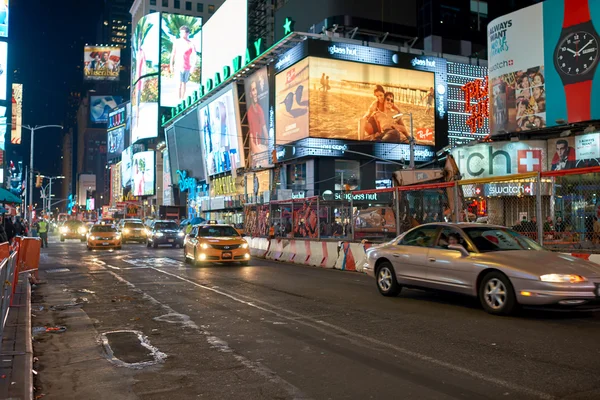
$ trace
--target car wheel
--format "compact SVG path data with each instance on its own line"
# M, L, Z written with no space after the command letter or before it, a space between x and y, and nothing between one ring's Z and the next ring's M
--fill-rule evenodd
M151 246L151 245L150 241L147 241L146 243L148 248L152 247Z
M197 267L198 266L200 266L200 262L197 259L197 254L196 250L194 250L192 264Z
M172 248L176 248L177 246L177 245L175 242L172 246Z
M61 242L65 242L65 239L61 237L60 240Z
M517 304L513 287L508 278L503 274L499 272L489 272L482 280L479 289L479 299L484 310L489 313L495 315L508 315L513 312Z
M153 247L154 249L158 248L158 243L156 242L153 243Z
M387 296L391 297L396 296L400 293L402 287L398 284L394 269L391 263L387 261L380 263L377 269L376 280L377 286L379 291L383 296Z

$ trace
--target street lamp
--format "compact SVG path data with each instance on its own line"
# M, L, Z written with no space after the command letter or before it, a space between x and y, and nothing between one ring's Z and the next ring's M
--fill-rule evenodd
M33 172L34 146L34 135L35 131L46 128L57 128L64 129L62 125L45 125L32 127L28 125L24 125L21 127L30 130L30 136L31 140L30 149L29 182L28 190L29 192L29 205L33 204ZM33 217L33 208L29 214L29 220L31 224Z
M402 116L407 115L410 117L410 132L409 147L410 157L409 166L410 170L415 168L414 154L414 150L415 142L413 128L413 114L411 113L400 113L393 116L394 119Z
M51 202L52 198L52 181L56 179L63 179L66 177L64 176L55 176L57 177L42 176L42 178L50 180L49 181L49 185L47 186L49 190L49 193L48 198L46 204L45 202L44 210L50 211L52 206ZM45 198L45 188L43 188L42 191Z

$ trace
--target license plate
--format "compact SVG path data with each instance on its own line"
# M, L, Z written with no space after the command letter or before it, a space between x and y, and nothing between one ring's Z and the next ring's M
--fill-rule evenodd
M170 243L173 243L174 241L174 239L168 239L169 244Z
M222 254L222 258L225 259L231 259L232 257L232 253L230 252L223 252Z
M107 246L110 244L107 242L103 242L102 244L103 246Z

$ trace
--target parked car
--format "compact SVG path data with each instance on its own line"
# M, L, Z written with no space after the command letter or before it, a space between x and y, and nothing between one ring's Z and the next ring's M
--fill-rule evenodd
M518 305L568 309L600 309L600 266L572 256L548 251L532 240L513 230L504 227L484 224L472 224L432 223L416 227L390 242L367 250L367 260L363 268L369 276L374 277L380 293L385 296L395 296L405 287L415 287L453 292L478 297L483 309L492 314L510 314Z
M184 238L185 234L179 230L179 227L175 221L165 220L157 220L159 221L154 221L151 227L147 228L148 233L147 246L156 248L160 245L167 245L183 247Z

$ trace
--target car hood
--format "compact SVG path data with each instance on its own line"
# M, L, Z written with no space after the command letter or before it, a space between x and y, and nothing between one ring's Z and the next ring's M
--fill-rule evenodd
M532 274L537 276L554 273L559 274L575 274L587 277L600 277L600 265L589 261L566 254L547 251L532 251L520 250L518 251L507 251L483 253L477 256L478 261L487 261L510 267L513 271L519 271Z
M238 238L226 237L206 237L208 238L203 238L203 240L209 243L214 244L241 244L246 243L246 241L242 239Z
M113 237L117 236L118 233L116 232L92 232L91 231L90 236L107 237Z

